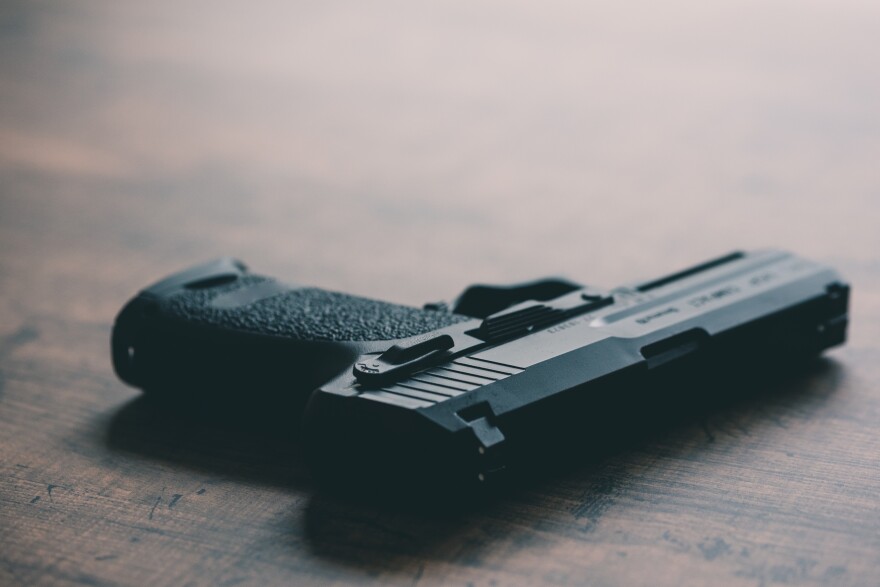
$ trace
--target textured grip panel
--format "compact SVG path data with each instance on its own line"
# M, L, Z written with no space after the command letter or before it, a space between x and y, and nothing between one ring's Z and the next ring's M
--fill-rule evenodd
M162 304L163 313L188 323L252 333L301 340L324 341L373 341L403 338L420 334L466 320L465 316L398 305L315 288L291 288L266 277L254 275L245 275L232 282L201 289L185 289L173 295ZM216 301L220 295L227 299L234 292L239 292L243 303L229 307L218 307ZM249 301L249 292L244 290L269 292L266 296Z

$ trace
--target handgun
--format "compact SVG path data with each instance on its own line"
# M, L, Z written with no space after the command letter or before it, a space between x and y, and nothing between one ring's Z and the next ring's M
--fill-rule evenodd
M232 403L269 406L282 397L291 423L300 420L302 439L312 473L326 486L368 492L391 491L413 495L455 495L498 486L528 468L526 464L561 457L576 459L585 442L602 442L588 433L624 419L639 405L671 406L677 389L698 389L709 397L723 380L745 372L761 377L786 365L800 363L847 339L849 287L834 269L781 250L732 253L659 278L604 290L561 279L545 279L509 287L471 286L453 303L416 308L282 282L250 273L240 261L221 259L180 272L142 291L123 308L115 322L111 343L114 368L120 378L154 396L197 397L206 402L228 397Z

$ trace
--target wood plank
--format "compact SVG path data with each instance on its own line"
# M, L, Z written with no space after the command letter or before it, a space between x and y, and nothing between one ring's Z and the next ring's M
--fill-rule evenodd
M233 5L187 0L111 6L9 2L0 7L0 585L330 585L371 584L566 585L875 585L880 572L880 381L880 230L878 8L870 3L805 4L738 2L606 5L507 3L369 3ZM475 509L453 515L394 511L330 498L313 486L292 429L157 411L111 373L108 338L115 313L140 286L189 264L224 254L239 256L260 272L302 283L410 304L450 298L471 282L509 282L559 273L601 287L655 277L731 250L777 245L838 267L854 284L851 340L824 362L758 398L680 423Z

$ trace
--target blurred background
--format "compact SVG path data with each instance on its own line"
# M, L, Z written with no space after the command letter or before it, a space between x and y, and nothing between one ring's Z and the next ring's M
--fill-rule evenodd
M463 2L233 2L190 0L131 2L0 0L0 584L178 585L395 583L665 585L876 584L880 485L880 346L880 2L765 0L577 2L473 1ZM180 268L222 255L238 256L261 274L411 305L451 298L472 282L508 282L556 274L604 288L655 277L731 251L769 246L785 248L835 267L853 284L850 340L819 367L762 401L704 418L462 519L426 520L343 506L314 493L298 448L151 413L111 371L108 342L113 316L139 288Z
M122 3L5 1L0 8L0 247L28 249L29 254L2 256L2 315L15 315L25 297L37 311L71 311L105 323L126 297L148 281L197 261L223 254L236 255L259 271L306 283L412 304L452 296L471 281L501 282L558 273L603 287L654 276L738 248L781 246L839 266L845 272L876 277L880 186L880 6L875 2L510 2L290 2L232 3L192 1ZM101 281L108 298L94 299L94 279Z

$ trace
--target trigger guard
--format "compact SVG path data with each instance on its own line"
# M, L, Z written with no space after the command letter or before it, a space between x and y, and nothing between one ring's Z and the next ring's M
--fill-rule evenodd
M504 286L479 284L468 287L455 301L451 312L476 318L485 318L519 303L532 300L537 301L547 301L585 287L562 277L542 279Z

